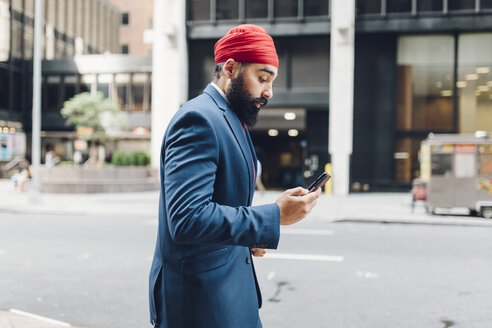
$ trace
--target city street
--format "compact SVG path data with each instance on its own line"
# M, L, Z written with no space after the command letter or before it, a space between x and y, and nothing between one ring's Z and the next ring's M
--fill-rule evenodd
M491 225L478 226L454 224L385 224L375 221L354 223L349 220L335 220L332 211L344 211L344 206L329 208L334 200L323 196L316 209L304 222L284 229L278 251L269 251L267 258L255 258L255 265L263 293L263 307L260 312L265 327L485 327L492 326L492 308L490 304L492 268L490 261L492 250ZM148 327L147 277L151 262L157 227L155 212L157 193L79 196L71 195L50 196L59 200L61 211L41 211L37 214L0 206L0 310L14 309L85 327L103 328L118 327L133 328ZM409 213L408 204L401 203L406 195L388 193L387 198L399 199L391 205ZM256 197L259 202L275 199L275 192ZM477 220L469 218L434 217L433 220ZM365 197L386 197L382 195Z

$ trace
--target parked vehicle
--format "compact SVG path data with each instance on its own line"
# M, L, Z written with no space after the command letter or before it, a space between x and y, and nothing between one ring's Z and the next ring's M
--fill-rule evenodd
M480 131L473 135L441 134L431 134L422 142L420 153L421 180L426 183L425 194L427 211L434 214L437 209L467 208L471 214L478 214L486 218L492 218L492 140L487 133Z

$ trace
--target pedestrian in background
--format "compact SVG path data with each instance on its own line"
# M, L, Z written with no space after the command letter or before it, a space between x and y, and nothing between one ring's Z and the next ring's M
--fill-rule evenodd
M251 207L258 170L256 154L247 128L255 125L259 111L273 95L272 85L278 73L278 59L273 40L262 27L251 25L240 25L230 30L215 46L215 80L205 88L204 93L184 104L171 120L163 138L160 163L161 190L159 204L159 226L155 252L150 274L150 311L152 325L161 328L262 328L258 310L262 302L251 255L263 256L267 249L276 249L279 241L281 225L293 224L306 216L314 206L321 190L311 193L301 187L287 190L272 204Z

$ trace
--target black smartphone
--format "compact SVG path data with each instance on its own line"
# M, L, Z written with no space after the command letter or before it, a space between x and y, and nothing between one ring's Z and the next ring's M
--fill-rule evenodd
M331 177L331 175L325 172L324 172L312 183L306 188L310 191L308 192L313 192L324 185Z

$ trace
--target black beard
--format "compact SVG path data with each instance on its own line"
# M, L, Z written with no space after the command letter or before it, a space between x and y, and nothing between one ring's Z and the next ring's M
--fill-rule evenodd
M242 123L249 127L255 126L257 122L258 115L261 108L267 104L268 100L263 97L258 98L254 98L244 87L243 73L240 73L236 78L232 79L231 85L226 95L231 109L235 112L239 119ZM261 104L260 110L256 105L257 102Z

